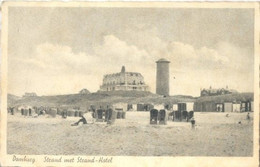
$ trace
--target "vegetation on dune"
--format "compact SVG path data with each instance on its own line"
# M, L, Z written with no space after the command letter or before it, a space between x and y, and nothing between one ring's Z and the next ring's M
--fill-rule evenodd
M218 96L196 97L180 95L164 97L159 95L154 94L150 92L130 91L115 91L113 92L99 92L88 94L73 94L67 95L47 96L25 97L20 97L12 95L8 95L8 106L17 106L25 104L35 106L43 106L58 107L58 106L83 107L84 108L90 105L104 105L116 103L121 102L133 104L141 103L154 104L160 104L164 103L167 104L171 104L181 102L202 102L211 101L220 102L229 101L227 102L242 101L253 100L253 93L238 93Z

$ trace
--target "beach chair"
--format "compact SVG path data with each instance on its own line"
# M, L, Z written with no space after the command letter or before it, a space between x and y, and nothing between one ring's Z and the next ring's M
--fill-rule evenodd
M167 123L167 115L166 110L160 110L158 116L160 126L161 125L166 125Z
M150 124L157 124L158 118L158 110L157 109L153 109L151 110L150 111Z

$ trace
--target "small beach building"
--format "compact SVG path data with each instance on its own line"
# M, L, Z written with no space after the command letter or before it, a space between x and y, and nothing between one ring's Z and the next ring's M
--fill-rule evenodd
M232 109L233 105L232 102L225 102L224 105L224 112L231 112L234 110Z

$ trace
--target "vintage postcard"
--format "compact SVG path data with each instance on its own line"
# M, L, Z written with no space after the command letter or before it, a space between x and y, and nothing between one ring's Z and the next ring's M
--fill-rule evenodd
M1 154L0 162L2 166L152 166L234 166L253 167L258 166L259 148L259 3L218 3L128 2L4 2L2 7L1 104Z

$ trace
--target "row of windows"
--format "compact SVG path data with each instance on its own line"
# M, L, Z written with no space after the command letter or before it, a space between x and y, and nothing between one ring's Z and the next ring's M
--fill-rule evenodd
M115 77L121 76L121 73L117 73L115 74L109 74L104 76L104 78ZM143 76L139 73L126 73L127 76L134 76L138 77L139 76Z
M114 84L124 85L127 83L123 82L119 82L111 81L106 83L105 81L104 85L113 85L111 84L115 85ZM137 82L134 80L133 82L128 82L127 84L138 85L142 85L145 83L142 81Z
M141 87L131 87L132 90L143 90L143 88ZM106 91L107 89L107 91L111 91L115 90L115 87L107 87ZM144 90L146 90L145 88ZM121 88L121 90L122 90L122 89Z
M140 76L140 74L136 73L130 73L130 75L128 74L130 76Z

